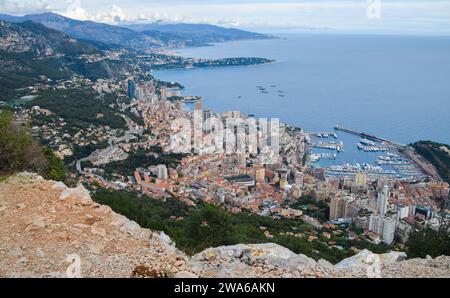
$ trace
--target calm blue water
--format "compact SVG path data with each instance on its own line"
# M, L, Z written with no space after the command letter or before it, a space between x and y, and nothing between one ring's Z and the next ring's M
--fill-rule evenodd
M155 72L156 76L163 80L181 82L186 88L183 94L204 96L204 106L218 112L234 109L264 117L278 117L283 121L310 131L330 130L334 124L368 132L403 143L407 143L422 139L429 139L450 144L450 37L380 36L301 34L297 35L284 35L285 39L223 43L210 47L180 49L178 54L191 57L215 58L245 56L269 57L278 61L274 64L257 66L168 71ZM262 94L257 88L258 84L268 89L269 94ZM277 96L283 90L285 97Z

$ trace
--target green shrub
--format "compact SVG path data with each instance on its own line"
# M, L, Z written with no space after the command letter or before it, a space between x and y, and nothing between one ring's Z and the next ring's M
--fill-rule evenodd
M43 152L48 162L48 168L46 172L45 178L50 179L56 181L65 181L66 179L66 172L65 168L64 161L59 158L55 155L51 149L47 148L46 147L43 151Z
M407 249L406 252L409 258L424 258L428 255L434 258L443 255L450 255L450 235L449 231L450 227L449 224L442 224L439 229L433 229L428 226L422 229L418 229L413 231L410 235L406 244Z
M24 157L32 153L32 138L22 129L13 123L13 114L9 111L3 111L0 115L0 173L6 174L26 169L29 161Z
M304 223L298 219L276 219L247 212L234 214L218 206L199 202L197 207L188 207L176 199L170 198L165 202L134 192L99 189L92 196L97 203L109 205L115 211L140 224L142 227L165 232L175 242L177 247L188 254L192 255L202 251L207 248L242 243L262 243L273 242L286 247L296 253L302 253L317 260L322 258L334 263L355 254L350 246L374 248L370 244L361 242L344 241L342 250L317 240L309 241L306 236L300 237L280 235L281 232L309 233L315 228ZM267 238L261 226L275 237ZM387 251L388 247L383 247L383 252Z
M34 142L27 129L18 125L13 122L13 115L11 111L0 111L0 175L7 175L22 171L30 171L38 173L48 179L63 181L65 178L65 171L63 161L56 157L52 151L48 149L44 149Z

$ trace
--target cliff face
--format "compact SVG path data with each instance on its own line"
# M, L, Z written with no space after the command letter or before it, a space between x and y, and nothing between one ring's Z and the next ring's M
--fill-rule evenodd
M169 276L185 269L186 256L175 249L164 236L142 228L134 222L111 211L110 207L99 205L92 201L87 191L82 186L71 190L63 184L47 181L30 174L22 174L0 185L0 276L11 277L59 277L72 276L95 277L129 277L133 274L153 276Z
M61 56L66 55L71 57L74 56L86 54L101 54L101 51L88 43L78 41L68 36L61 32L53 30L39 24L28 22L18 24L5 22L0 20L0 50L11 53L15 53L30 52L34 58L43 58L56 55Z
M208 249L190 258L176 249L167 235L141 228L138 224L114 212L108 207L93 202L88 193L82 186L74 189L67 188L64 184L45 180L35 175L23 173L12 178L0 185L0 277L129 277L134 276L159 277L350 277L450 277L450 257L406 260L404 253L394 252L382 255L375 255L368 251L363 251L353 257L334 265L322 260L317 262L303 255L298 255L287 249L273 243L253 245L242 244Z
M201 276L208 277L277 277L296 278L300 277L333 278L343 277L356 278L430 277L450 277L450 257L442 256L435 259L417 259L405 260L406 256L403 252L394 252L378 255L366 250L361 251L356 255L346 259L335 265L323 260L316 261L302 254L296 254L286 248L273 243L246 245L241 244L208 249L192 257L187 264L191 271Z
M297 278L301 277L332 278L341 277L356 278L372 278L413 277L450 277L450 257L444 256L433 259L421 259L405 260L406 254L399 252L394 252L378 255L367 250L363 250L353 257L346 259L335 265L323 260L316 261L301 254L297 255L288 249L273 243L268 244L246 245L241 244L227 247L210 248L193 257L187 264L190 270L201 276L210 277L276 277Z

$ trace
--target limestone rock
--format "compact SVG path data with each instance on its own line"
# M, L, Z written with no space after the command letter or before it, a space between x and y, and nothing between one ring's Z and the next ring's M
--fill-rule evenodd
M140 231L141 228L136 222L127 220L120 228L120 231L125 232L126 232L132 236L137 236Z
M24 203L20 203L16 205L16 208L20 210L20 209L24 209L26 206Z
M195 274L191 272L185 271L181 271L177 273L174 276L174 278L197 278L200 277Z
M192 257L188 264L196 272L205 272L216 277L227 276L245 276L251 273L256 268L262 272L268 272L267 268L282 268L287 271L297 271L306 269L313 270L317 263L312 259L303 255L294 253L288 249L277 244L271 243L265 244L257 244L247 245L241 244L230 246L223 246L215 248L210 248ZM215 266L216 263L222 264L219 267Z
M401 252L393 251L391 252L379 255L380 256L380 260L383 265L391 265L391 264L405 260L407 257L406 253L405 252Z
M120 227L129 221L125 216L117 214L113 214L112 219L110 223L110 225L116 227Z
M68 188L64 190L61 194L59 198L62 200L65 200L71 198L71 199L75 199L79 201L84 203L88 202L92 202L92 200L90 196L88 191L84 188L85 187L81 185L75 188Z
M284 247L273 243L257 244L240 244L207 249L190 258L177 249L171 239L164 233L141 228L136 222L114 212L108 207L93 203L88 192L83 186L71 189L61 183L43 180L40 176L30 173L24 173L13 177L0 184L0 202L2 225L0 225L0 277L68 277L67 272L84 277L163 277L172 276L178 278L217 277L282 277L286 278L309 277L315 278L330 277L370 277L368 269L375 268L382 277L450 277L450 256L443 256L435 258L405 260L405 253L395 252L377 255L367 250L361 252L334 265L324 260L316 261L304 255L295 253ZM70 262L66 260L71 255Z
M389 265L406 259L406 254L403 252L396 252L394 251L389 253L383 254L378 255L373 253L366 249L361 251L357 254L349 258L343 260L336 265L337 268L365 268L376 263L377 262L381 265Z
M62 182L55 182L51 187L51 189L62 191L63 191L67 189L67 186Z
M106 232L104 228L100 228L92 226L91 229L91 233L98 236L104 237L106 236Z
M136 223L121 215L115 213L108 207L97 204L92 201L88 192L83 186L71 189L62 184L43 180L32 174L24 174L15 176L0 184L0 198L1 206L12 206L13 212L2 212L2 225L0 225L0 277L68 277L67 272L72 272L71 275L86 277L131 277L135 268L136 276L155 277L165 277L166 268L175 275L178 271L189 271L185 265L188 257L169 245L170 238L142 228ZM67 256L71 256L70 262L67 262Z

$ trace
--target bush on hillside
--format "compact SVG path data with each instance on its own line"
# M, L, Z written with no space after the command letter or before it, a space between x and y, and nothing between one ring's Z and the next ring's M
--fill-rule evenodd
M434 258L443 255L450 255L450 226L447 222L447 224L442 224L438 229L434 229L429 226L422 229L418 229L413 231L410 235L406 244L407 249L406 252L409 258L424 258L428 255Z
M38 173L48 179L61 181L65 179L65 171L63 162L55 156L53 152L48 149L44 149L34 142L31 136L24 127L20 126L13 121L13 115L11 111L0 111L0 175L7 175L22 171L30 171Z

